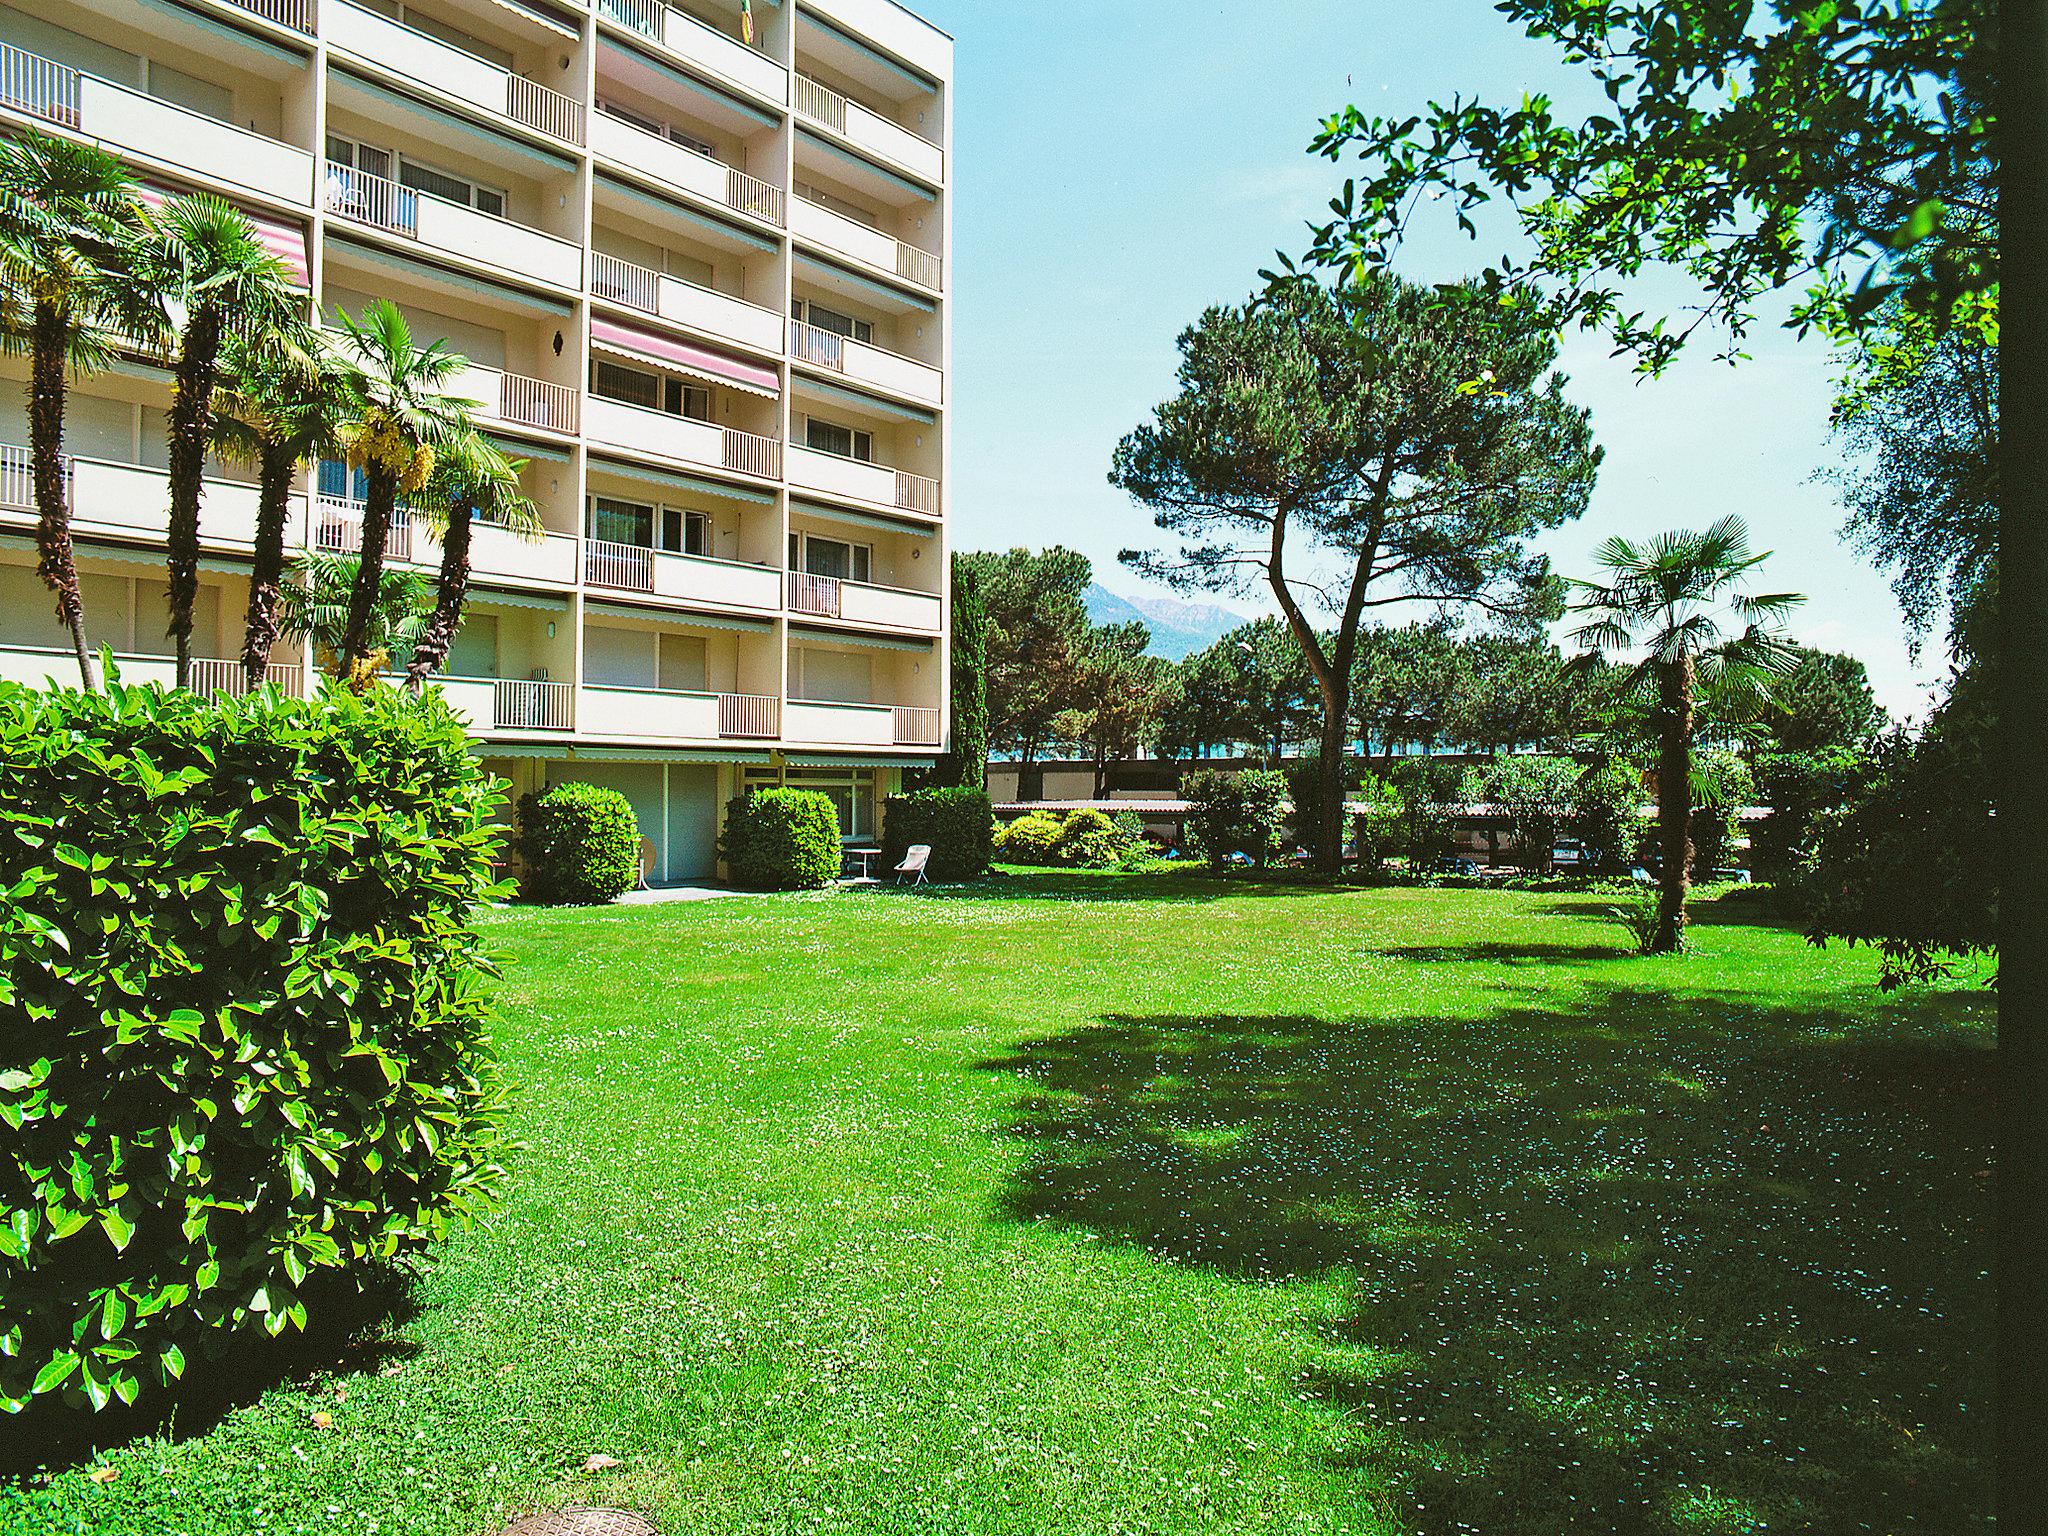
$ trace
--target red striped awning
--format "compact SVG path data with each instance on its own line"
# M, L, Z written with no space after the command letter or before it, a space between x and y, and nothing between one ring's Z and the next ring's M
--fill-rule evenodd
M779 378L775 368L733 357L713 350L593 316L591 323L592 347L672 370L709 382L724 384L773 399L779 397Z
M251 209L223 198L247 217L261 242L286 267L295 283L302 287L310 287L310 269L307 253L307 233L304 227L293 221ZM161 208L170 197L184 194L184 190L149 181L136 185L137 199L152 209Z

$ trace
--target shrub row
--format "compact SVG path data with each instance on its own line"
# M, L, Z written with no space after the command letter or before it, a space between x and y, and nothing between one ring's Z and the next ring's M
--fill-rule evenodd
M470 914L495 895L497 784L481 771L445 705L385 689L294 701L270 692L212 703L186 693L113 685L105 696L0 685L0 1388L0 1407L56 1392L100 1408L167 1382L234 1333L306 1327L306 1283L321 1270L352 1275L418 1246L487 1201L499 1175L501 1093L484 1030L488 965Z
M922 844L933 849L927 874L932 880L953 881L975 878L986 872L993 856L993 818L990 797L980 788L961 786L922 789L890 797L885 804L883 842L885 867L900 865L909 847Z

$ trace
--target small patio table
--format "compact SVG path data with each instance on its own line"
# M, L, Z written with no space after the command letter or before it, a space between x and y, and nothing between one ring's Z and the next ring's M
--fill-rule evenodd
M843 851L847 864L857 871L851 878L862 880L872 879L871 861L882 853L880 847L847 847Z

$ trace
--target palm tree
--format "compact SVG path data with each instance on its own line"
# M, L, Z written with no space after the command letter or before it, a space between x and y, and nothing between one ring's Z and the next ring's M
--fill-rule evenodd
M472 431L448 446L438 457L435 475L419 508L427 518L442 525L442 551L434 612L425 625L407 668L408 685L416 692L443 665L461 621L470 574L471 524L477 517L525 536L537 536L540 528L536 507L522 491L519 476L525 461L509 459L483 435Z
M398 498L422 490L431 476L436 450L458 438L471 402L448 398L440 390L466 363L440 341L416 352L406 320L394 304L380 298L365 306L359 321L339 311L343 331L343 352L351 367L359 407L341 431L350 462L361 466L366 476L361 553L338 652L343 672L351 686L363 686L374 672L367 668L372 612L378 600L389 530Z
M262 243L246 215L213 196L191 195L170 199L157 214L155 236L145 244L141 270L158 302L183 315L175 330L175 374L168 428L169 520L168 524L169 634L175 645L177 686L189 686L193 608L198 591L199 515L223 341L233 334L257 348L307 347L303 293L294 286L287 268ZM172 326L166 314L163 340L171 341Z
M1606 582L1571 581L1580 595L1572 607L1590 617L1572 636L1595 651L1642 648L1642 659L1622 678L1622 689L1646 702L1658 742L1658 843L1662 864L1657 920L1648 950L1657 954L1682 948L1691 859L1692 749L1697 695L1711 696L1733 712L1756 708L1769 698L1774 681L1796 665L1796 653L1777 623L1804 598L1792 592L1751 597L1739 589L1744 576L1768 557L1768 552L1751 553L1744 521L1729 515L1704 532L1672 531L1640 544L1616 535L1595 553L1608 574Z
M360 688L386 668L395 654L409 651L422 633L432 611L433 588L425 574L404 568L383 569L364 631L366 649L354 664L344 662L345 638L361 563L359 556L315 552L292 559L278 593L277 620L280 632L288 638L312 641L317 663L336 679Z
M272 347L231 333L223 344L219 404L214 421L215 441L225 454L257 469L259 504L241 660L250 685L264 681L271 651L280 633L278 608L284 565L285 528L293 482L300 464L339 451L339 426L354 410L350 373L323 344L306 349Z
M82 605L70 533L70 509L63 464L63 432L68 376L95 372L112 361L118 329L137 320L137 289L127 281L129 252L147 220L121 161L100 149L30 130L0 142L0 346L30 355L28 405L31 471L37 518L38 574L55 596L57 616L71 634L85 690L98 687L85 639Z

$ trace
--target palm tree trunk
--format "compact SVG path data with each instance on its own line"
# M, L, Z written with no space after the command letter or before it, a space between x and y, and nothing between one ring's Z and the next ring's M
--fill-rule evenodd
M67 317L55 304L38 302L33 317L29 422L33 491L37 512L38 574L56 597L56 613L71 635L84 691L97 692L98 685L84 635L82 602L69 528L70 506L62 450L66 387Z
M471 572L470 557L473 511L469 503L458 500L450 504L439 572L436 606L417 643L407 669L407 685L415 694L444 664L461 621Z
M1656 930L1648 952L1667 953L1683 948L1686 903L1690 884L1690 835L1691 807L1690 756L1692 728L1692 665L1689 657L1661 667L1659 681L1662 728L1658 768L1658 814L1662 872Z
M175 681L179 688L190 686L192 618L198 588L199 518L205 460L212 429L211 403L216 377L222 318L208 305L194 310L181 338L174 396L169 416L168 471L170 506L167 539L170 613L168 633L175 646Z
M361 691L369 679L358 674L367 657L371 619L382 582L385 552L396 493L396 475L374 459L367 465L361 552L350 595L339 660L340 677L352 690Z
M279 633L278 606L284 559L284 535L297 456L289 447L266 441L260 450L259 501L242 656L243 669L251 687L264 682L271 651Z

